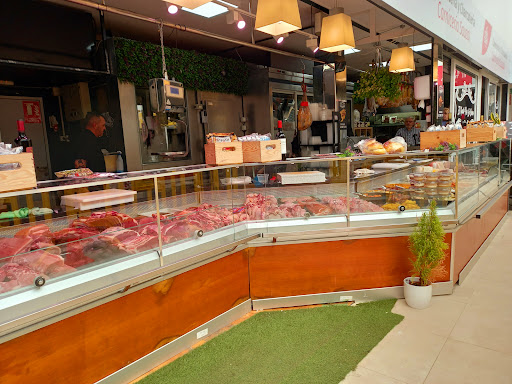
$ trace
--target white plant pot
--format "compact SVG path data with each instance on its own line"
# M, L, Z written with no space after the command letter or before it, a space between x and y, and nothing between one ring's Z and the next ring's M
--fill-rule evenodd
M431 301L432 295L432 285L424 286L418 286L410 284L409 282L412 281L416 282L419 281L419 277L408 277L403 280L404 290L404 295L406 303L411 307L417 309L423 309L429 307Z

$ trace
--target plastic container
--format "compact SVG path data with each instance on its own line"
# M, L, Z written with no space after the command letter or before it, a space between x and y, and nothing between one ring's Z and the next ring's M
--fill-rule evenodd
M437 195L438 188L437 187L437 186L432 187L426 186L424 190L425 190L426 195L430 196L434 196Z
M428 188L435 188L439 185L438 184L437 180L428 180L428 178L425 182L425 187Z
M121 173L124 172L124 164L123 159L120 151L117 156L116 163L116 171L117 173Z
M258 174L256 176L259 183L266 184L268 182L269 174Z
M451 187L438 187L437 189L437 193L442 196L446 196L450 194L451 190Z
M425 186L425 182L422 180L411 180L411 186L418 187L423 187Z
M453 174L453 173L445 171L441 172L440 171L438 178L440 179L438 180L450 181L452 180Z
M412 175L412 179L419 181L425 181L426 177L424 173L415 173L413 174Z
M451 187L452 181L450 179L446 180L447 179L441 179L441 177L438 181L437 185L440 187Z
M426 178L427 181L432 180L437 181L438 177L438 174L435 172L429 172L425 174Z
M411 196L416 199L421 199L425 198L426 194L425 190L421 189L412 189L411 192Z

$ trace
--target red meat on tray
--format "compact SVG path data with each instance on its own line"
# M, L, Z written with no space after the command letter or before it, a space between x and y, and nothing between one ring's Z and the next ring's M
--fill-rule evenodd
M12 256L20 253L27 252L31 247L33 240L29 237L16 237L12 238L0 238L0 262L9 262Z
M94 241L87 239L83 240L71 242L65 245L62 254L65 264L71 267L77 268L84 265L94 262L94 259L88 257L84 255L84 248L89 244Z
M14 263L28 267L34 271L41 274L47 274L48 270L52 267L57 265L61 266L64 265L64 260L61 256L49 253L42 250L38 250L14 256L12 259L12 263Z
M125 229L122 227L112 227L107 229L100 233L98 239L115 244L121 243L130 238L136 236L140 236L137 232L133 230Z
M94 229L82 228L66 228L52 234L53 239L56 244L60 244L93 237L99 234L100 232Z
M28 266L22 265L15 263L8 263L3 265L0 269L5 273L5 280L8 281L16 280L18 286L25 286L33 284L35 279L43 274L37 272L33 270Z
M328 206L324 204L317 202L307 201L309 202L304 202L299 204L306 209L311 213L317 216L333 214L333 210Z
M31 238L36 241L40 241L48 243L52 242L52 234L48 226L43 224L36 225L24 228L18 231L14 236L20 238L27 237Z
M157 236L143 235L139 235L141 236L131 237L124 241L119 244L119 248L131 254L132 254L149 250L154 249L159 247L159 242Z

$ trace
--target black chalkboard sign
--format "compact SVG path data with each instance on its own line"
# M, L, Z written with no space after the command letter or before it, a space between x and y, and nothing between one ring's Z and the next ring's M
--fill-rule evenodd
M463 86L461 87L455 87L455 92L454 96L455 104L455 122L458 118L463 122L467 122L475 119L476 107L476 86Z

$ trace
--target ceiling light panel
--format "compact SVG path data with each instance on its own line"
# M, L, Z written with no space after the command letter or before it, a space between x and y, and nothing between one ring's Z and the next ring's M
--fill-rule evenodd
M423 51L430 50L432 49L432 45L431 43L427 43L425 44L424 44L413 46L411 48L414 52L418 52Z
M169 2L178 6L185 7L185 5L189 9L195 9L205 4L210 2L212 0L163 0Z
M182 10L201 16L206 18L210 18L227 12L228 8L216 3L208 2L196 8L192 9L187 8L182 6ZM227 2L218 0L219 2L227 5L234 8L237 8L237 6Z

